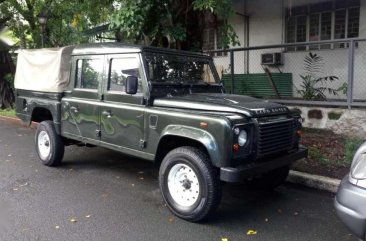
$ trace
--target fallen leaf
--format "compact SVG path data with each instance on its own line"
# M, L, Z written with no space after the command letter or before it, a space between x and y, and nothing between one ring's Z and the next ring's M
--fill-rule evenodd
M175 220L173 218L169 218L169 222L173 222Z
M256 235L257 233L257 231L255 230L250 229L247 231L247 235Z
M92 216L90 214L85 216L86 218L90 218Z
M71 218L70 221L72 223L76 223L78 221L74 218Z

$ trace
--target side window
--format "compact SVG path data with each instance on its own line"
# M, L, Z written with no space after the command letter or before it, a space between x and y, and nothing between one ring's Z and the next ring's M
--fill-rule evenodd
M136 76L138 79L138 89L137 93L141 93L142 91L142 84L140 62L138 58L136 57L127 57L123 58L114 58L110 60L110 66L109 81L108 90L111 91L125 92L126 80L128 76Z
M100 82L101 82L102 72L102 61L99 59L78 59L76 63L76 88L97 90Z

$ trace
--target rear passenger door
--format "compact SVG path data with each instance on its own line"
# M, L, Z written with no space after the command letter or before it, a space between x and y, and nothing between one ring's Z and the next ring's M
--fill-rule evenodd
M74 89L62 100L63 116L62 130L63 134L88 143L98 144L100 140L100 112L101 94L104 72L104 56L75 56L72 60L73 65L71 79L74 84Z
M104 89L104 94L103 103L101 109L101 143L129 154L137 154L136 152L141 151L144 144L144 108L145 110L144 99L145 79L140 56L137 52L132 54L123 54L107 55L108 66L107 83ZM127 94L125 90L127 77L131 75L138 77L138 92L134 95Z

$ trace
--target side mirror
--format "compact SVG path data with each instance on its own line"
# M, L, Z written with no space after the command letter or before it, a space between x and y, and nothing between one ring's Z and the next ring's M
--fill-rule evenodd
M137 93L138 85L138 78L135 76L128 76L126 80L126 93L129 94L133 95Z

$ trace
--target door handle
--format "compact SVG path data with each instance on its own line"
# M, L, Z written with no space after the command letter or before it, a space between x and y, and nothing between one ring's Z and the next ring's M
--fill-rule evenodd
M111 118L112 116L112 115L111 111L103 111L102 114L103 115L107 117L107 118Z
M79 111L79 107L71 106L70 109L72 111L75 113L78 113Z

